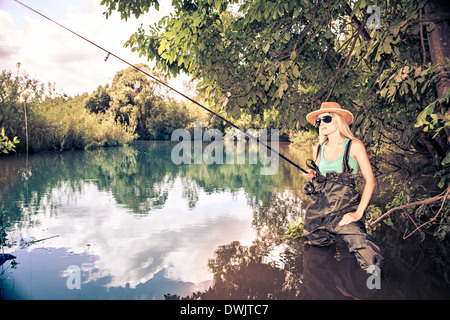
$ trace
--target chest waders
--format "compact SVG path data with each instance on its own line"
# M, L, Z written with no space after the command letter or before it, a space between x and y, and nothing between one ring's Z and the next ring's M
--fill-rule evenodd
M318 246L329 246L334 244L339 236L344 241L351 253L355 255L357 261L361 268L365 270L372 265L380 266L382 262L382 258L380 248L372 238L366 232L364 216L359 220L340 227L338 225L344 215L348 213L356 211L361 199L360 195L356 190L356 176L351 173L352 170L348 164L348 160L351 141L348 141L343 161L343 173L330 172L326 174L326 177L321 176L314 162L317 177L315 181L320 181L315 187L315 192L310 195L310 203L306 211L304 226L304 235L310 244ZM319 146L318 154L321 151Z

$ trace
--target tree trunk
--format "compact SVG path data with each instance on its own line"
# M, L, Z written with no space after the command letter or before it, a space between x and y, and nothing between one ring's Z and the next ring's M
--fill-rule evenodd
M26 154L28 158L28 151L29 147L28 142L28 126L27 115L26 102L26 98L25 101L23 104L24 112L25 128L26 146Z
M448 68L448 64L450 61L450 2L447 0L429 0L424 8L425 16L425 20L435 22L435 27L428 35L428 42L432 63L435 65L442 65L445 69L443 76L437 79L436 82L438 97L441 98L447 93L450 88L450 71ZM449 104L444 101L439 106L442 115L449 114ZM450 129L448 126L445 130L447 141L447 148L450 144Z

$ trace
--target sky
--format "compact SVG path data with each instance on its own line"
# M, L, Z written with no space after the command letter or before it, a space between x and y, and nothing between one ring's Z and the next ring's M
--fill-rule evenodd
M16 63L21 62L20 71L45 84L54 83L58 93L64 93L72 96L84 93L92 93L100 85L110 84L118 71L128 68L127 64L111 56L105 61L107 53L24 7L13 0L0 0L0 70L9 70L16 74L17 70ZM146 29L171 12L171 0L161 0L159 12L154 9L138 19L132 17L126 21L120 19L120 14L116 12L107 19L103 14L106 10L105 6L100 5L101 0L21 0L21 2L104 48L119 57L133 64L145 63L152 67L154 63L124 47L125 43L142 23ZM187 76L181 76L169 81L169 85L182 92L186 92L183 83L187 80Z

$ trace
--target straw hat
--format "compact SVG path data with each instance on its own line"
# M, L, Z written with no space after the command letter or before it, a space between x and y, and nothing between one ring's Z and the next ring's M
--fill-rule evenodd
M320 109L312 112L307 115L306 117L307 121L314 125L315 125L315 121L316 121L320 114L327 113L336 113L340 115L346 122L346 123L350 125L353 121L354 117L352 113L346 110L342 109L342 108L338 103L334 102L323 102Z

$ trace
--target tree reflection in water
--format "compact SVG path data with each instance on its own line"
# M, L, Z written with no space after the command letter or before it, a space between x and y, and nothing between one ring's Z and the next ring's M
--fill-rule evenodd
M301 241L289 241L284 237L291 221L303 215L307 197L299 191L305 183L300 171L285 162L280 162L279 174L262 176L257 165L175 165L170 158L173 142L144 142L128 147L56 154L47 153L33 156L27 161L22 157L2 159L0 169L0 200L8 212L5 227L16 225L19 230L35 228L42 222L35 218L42 212L55 219L71 219L60 207L74 203L76 208L77 195L87 193L82 189L92 185L98 190L112 195L117 206L139 218L150 217L167 205L169 193L177 180L181 181L182 198L187 200L189 209L196 209L201 194L238 194L244 190L248 205L253 209L252 226L256 236L251 245L244 246L237 242L223 243L216 251L206 254L210 258L208 266L214 280L212 286L206 291L193 294L186 298L193 299L323 299L411 298L418 299L450 298L450 277L448 267L450 263L449 240L438 242L430 237L423 242L413 238L402 239L403 228L377 228L373 235L381 245L387 262L382 271L382 290L368 290L366 286L368 275L359 269L353 256L349 255L346 248L336 247L325 249L310 247ZM305 163L309 153L288 154L296 163ZM181 298L174 292L166 295L166 299ZM195 267L202 270L206 269L206 258L204 263ZM395 226L402 221L393 217ZM41 266L35 266L35 275ZM88 211L97 212L89 206Z
M415 239L402 239L401 232L386 226L380 226L373 235L381 245L387 262L381 270L380 289L369 289L367 283L373 279L359 267L353 255L349 253L347 248L343 242L338 241L336 245L328 248L321 248L308 245L302 240L289 240L284 237L290 221L305 214L302 207L306 205L305 199L293 193L275 193L266 201L254 206L254 216L253 225L257 232L257 239L249 246L243 246L236 242L221 246L215 251L215 257L209 260L208 266L214 277L213 285L206 292L197 292L183 299L277 299L281 300L308 299L428 299L449 297L449 281L441 281L447 279L449 257L446 243L430 238L423 242L419 242ZM180 299L180 296L168 294L167 299Z
M257 231L258 237L250 246L244 246L237 242L220 246L215 252L215 257L209 260L208 266L214 277L213 285L207 291L195 293L182 299L227 299L252 300L277 299L281 300L306 299L368 299L376 296L378 290L369 290L366 283L369 275L359 268L354 258L343 244L327 248L314 247L304 243L303 240L289 240L283 236L286 232L288 223L297 216L302 216L302 200L297 196L290 194L273 194L268 203L261 203L260 207L255 207L255 211L253 224ZM179 296L167 294L166 299L179 299Z
M369 299L377 297L378 291L367 287L368 274L361 270L352 256L336 257L338 253L336 247L326 248L313 247L302 242L288 242L284 244L285 251L281 255L282 261L267 261L262 255L267 248L260 242L248 247L235 242L220 247L215 254L215 258L210 260L208 265L214 275L214 283L207 291L195 293L182 299L225 300L258 300L275 299L279 300L312 299ZM166 295L166 299L181 298L175 295Z

